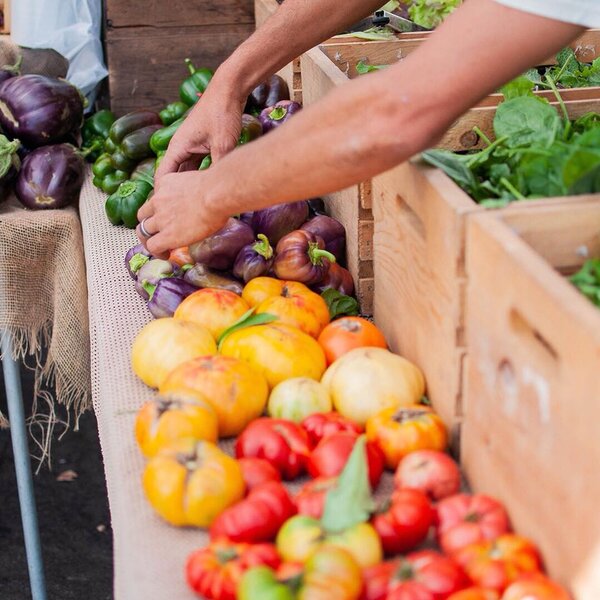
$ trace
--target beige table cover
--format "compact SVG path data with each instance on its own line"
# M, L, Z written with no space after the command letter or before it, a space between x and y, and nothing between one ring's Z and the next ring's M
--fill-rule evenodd
M72 409L76 417L90 405L89 340L86 279L81 228L76 208L57 210L35 211L25 210L13 197L0 205L0 329L12 335L15 356L36 369L36 386L39 398L47 400L32 417L41 427L33 431L35 439L47 450L54 418L54 399ZM42 392L39 388L43 383L54 384L55 393ZM44 345L47 349L46 359L41 358Z

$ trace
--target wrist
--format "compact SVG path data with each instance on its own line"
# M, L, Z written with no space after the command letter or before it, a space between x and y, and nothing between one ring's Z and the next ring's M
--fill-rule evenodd
M239 101L245 101L248 96L251 92L260 82L255 81L250 67L243 58L237 58L235 52L217 70L211 84Z

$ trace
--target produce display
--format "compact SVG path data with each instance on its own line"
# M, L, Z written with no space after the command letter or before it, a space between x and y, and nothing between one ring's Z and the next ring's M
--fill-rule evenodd
M543 575L540 555L533 542L513 532L504 506L494 498L462 492L460 469L447 453L448 431L425 397L426 381L417 366L388 350L384 335L373 323L359 317L333 318L323 297L299 282L260 275L243 284L216 270L229 288L204 286L178 302L173 315L155 319L142 329L132 348L133 371L151 388L158 388L158 395L142 406L136 418L135 437L148 462L143 477L144 492L157 514L170 525L202 527L208 531L210 542L190 555L184 573L190 588L207 600L284 599L395 600L399 598L524 600L539 590L549 590L559 598L568 598L567 592ZM256 233L245 221L233 219L214 245L176 253L167 261L154 260L140 247L129 250L125 263L140 293L155 294L163 282L186 281L188 260L194 255L221 267L235 260L231 239L242 253ZM277 247L293 234L293 250L303 263L309 247L325 252L324 245L304 245L315 234L305 228L288 232L279 209L272 212L262 235L278 238ZM306 217L306 206L297 205L289 213L290 227L297 228ZM215 443L235 436L234 457L225 454ZM388 495L375 494L385 476L393 488ZM284 482L299 482L293 493Z
M571 283L577 287L581 293L597 306L600 307L600 259L595 258L587 260L579 271L570 277Z

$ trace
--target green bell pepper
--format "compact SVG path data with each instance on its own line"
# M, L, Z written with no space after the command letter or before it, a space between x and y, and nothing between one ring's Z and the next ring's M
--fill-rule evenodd
M85 121L81 131L82 135L82 150L87 153L87 159L92 162L96 160L102 152L103 146L109 134L110 128L116 119L115 114L108 110L100 110L86 120Z
M128 172L116 169L113 165L111 155L105 153L99 156L92 167L93 179L93 183L96 187L109 194L114 193L122 182L126 181L129 177Z
M152 184L152 186L154 182L155 164L155 159L151 157L144 160L138 164L132 173L130 179L133 180L142 180Z
M157 155L154 166L155 166L155 172L157 171L159 167L162 160L166 153L166 151L159 151L157 154Z
M110 195L107 200L105 206L105 211L110 222L114 225L118 225L122 224L131 229L135 228L138 224L137 213L139 209L146 201L153 188L151 184L146 181L139 180L129 180L121 183L116 192Z
M164 126L168 126L185 115L185 114L189 109L188 105L181 101L177 101L169 104L162 110L158 113Z
M184 121L186 117L182 117L171 124L154 132L150 139L149 144L151 150L156 154L161 151L166 151L171 140L178 129Z
M185 79L180 86L179 91L181 101L190 106L194 105L198 101L199 97L198 95L205 91L213 75L212 71L206 68L196 69L189 58L186 58L185 60L191 75Z

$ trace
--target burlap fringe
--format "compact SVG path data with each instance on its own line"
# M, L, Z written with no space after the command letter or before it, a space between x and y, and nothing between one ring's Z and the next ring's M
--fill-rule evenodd
M31 437L39 450L38 454L31 457L37 462L36 474L47 460L48 468L52 469L51 448L56 426L62 427L58 440L70 429L72 417L74 421L74 430L78 430L80 417L91 405L90 391L87 382L76 382L64 375L60 366L53 358L50 351L43 362L43 348L49 348L52 331L52 323L48 322L41 327L32 329L16 328L6 328L1 334L10 336L12 342L13 360L18 361L34 372L34 393L31 414L27 419L27 424ZM55 401L65 407L66 420L59 418L56 412ZM0 412L0 427L5 428L10 426L8 419ZM0 359L4 358L0 352Z

